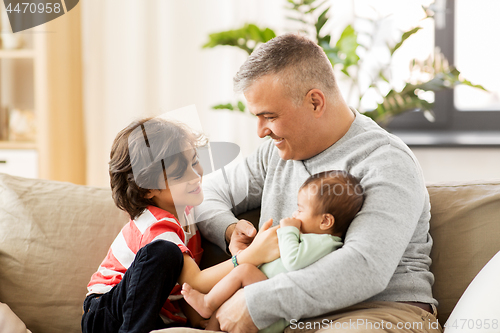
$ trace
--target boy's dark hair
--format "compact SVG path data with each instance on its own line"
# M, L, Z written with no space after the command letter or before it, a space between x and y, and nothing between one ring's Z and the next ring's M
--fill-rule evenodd
M181 124L159 118L147 118L132 122L128 127L118 133L114 141L111 149L109 166L110 182L113 198L117 206L128 213L131 219L137 218L149 205L154 205L154 201L145 198L150 189L162 189L167 188L160 181L160 175L164 175L165 183L166 179L165 170L176 163L175 170L170 174L175 177L183 175L189 163L182 152L190 148L195 149L205 144L207 140L200 134L194 133Z
M331 170L312 175L303 183L300 189L301 190L309 186L315 186L314 198L316 203L316 207L320 214L328 213L334 216L334 224L332 234L341 234L343 240L350 224L363 205L364 197L364 191L361 185L357 179L346 171L336 170Z

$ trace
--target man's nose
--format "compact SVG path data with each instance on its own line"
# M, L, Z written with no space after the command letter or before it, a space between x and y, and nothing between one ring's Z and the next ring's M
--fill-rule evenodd
M257 133L260 138L263 138L271 134L271 130L265 125L265 120L259 118L258 120L257 127Z

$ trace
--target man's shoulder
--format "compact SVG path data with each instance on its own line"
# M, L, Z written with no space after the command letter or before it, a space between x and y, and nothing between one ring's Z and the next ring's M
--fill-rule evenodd
M358 113L356 121L353 124L353 132L351 136L347 137L343 144L346 149L359 150L363 155L368 156L372 154L388 154L393 153L398 154L402 153L409 156L413 161L417 161L410 149L400 138L384 129L379 125L368 117Z

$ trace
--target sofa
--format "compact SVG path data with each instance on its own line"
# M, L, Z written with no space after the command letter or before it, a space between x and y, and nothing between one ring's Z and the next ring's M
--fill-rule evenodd
M6 303L33 333L80 333L80 319L88 281L106 254L111 243L121 228L128 220L127 216L114 205L108 188L99 188L46 180L22 178L0 173L0 302ZM478 182L432 184L428 186L432 208L431 234L435 243L431 255L433 261L431 269L436 277L433 289L435 298L439 301L438 318L442 326L469 284L481 269L500 249L500 181L476 181ZM212 246L205 244L204 265L212 264L217 257ZM259 213L254 212L245 217L255 220Z

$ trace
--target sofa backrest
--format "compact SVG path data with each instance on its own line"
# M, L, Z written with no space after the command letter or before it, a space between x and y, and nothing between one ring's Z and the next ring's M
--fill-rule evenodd
M52 181L29 179L0 174L0 302L7 303L33 333L80 333L80 319L88 281L99 265L122 226L128 221L128 217L114 206L109 189L90 187ZM500 250L500 181L459 184L428 185L432 205L431 234L435 243L431 254L433 261L431 268L435 276L434 295L439 301L439 320L444 324L454 306L470 282L491 257ZM258 212L250 212L243 217L251 220L258 220ZM211 252L205 249L205 255Z
M444 325L455 305L469 284L481 269L500 249L500 181L491 181L479 182L435 184L427 186L430 195L431 207L431 215L430 232L434 242L431 254L432 263L431 270L436 278L433 288L434 297L439 301L438 316L440 323Z
M52 181L16 177L0 174L0 301L9 305L33 333L73 333L81 332L80 321L87 283L106 254L111 243L128 219L113 203L109 189L97 188Z

